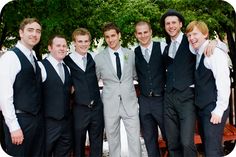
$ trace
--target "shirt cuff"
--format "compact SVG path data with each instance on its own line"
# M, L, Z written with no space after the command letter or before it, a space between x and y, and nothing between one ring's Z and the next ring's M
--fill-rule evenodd
M212 112L213 113L221 117L222 117L222 116L224 112L225 111L221 109L216 107Z
M16 121L14 121L9 124L8 125L9 131L11 132L21 129L21 128L18 122Z

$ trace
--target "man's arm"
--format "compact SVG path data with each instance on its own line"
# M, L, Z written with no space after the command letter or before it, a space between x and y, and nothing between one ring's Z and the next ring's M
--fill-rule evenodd
M7 52L1 57L0 62L0 88L0 100L2 112L6 123L9 129L11 135L12 143L17 145L22 143L24 138L23 134L17 119L13 102L13 85L17 74L20 70L20 64L18 59L14 52L8 51L10 52Z
M216 47L222 50L223 52L228 53L229 51L229 50L226 44L220 40L218 39L214 39L216 40L211 40L206 48L204 52L205 55L209 57L209 56L213 54L214 50Z

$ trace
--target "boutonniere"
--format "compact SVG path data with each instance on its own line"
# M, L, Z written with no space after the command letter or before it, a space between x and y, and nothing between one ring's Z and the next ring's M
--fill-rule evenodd
M128 54L124 54L124 60L127 61L128 59Z

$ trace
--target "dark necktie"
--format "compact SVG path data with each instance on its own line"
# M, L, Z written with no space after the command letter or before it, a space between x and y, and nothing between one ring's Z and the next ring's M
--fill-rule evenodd
M114 52L114 53L116 57L116 65L117 71L117 75L120 80L121 77L121 66L120 62L119 53L118 52Z

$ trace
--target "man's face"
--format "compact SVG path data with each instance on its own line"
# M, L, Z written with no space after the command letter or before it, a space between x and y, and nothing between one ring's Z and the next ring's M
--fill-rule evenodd
M182 22L180 22L178 17L176 16L167 16L165 19L165 29L167 33L168 33L171 38L171 39L175 40L178 36L181 30L182 26Z
M77 35L75 38L74 44L76 52L83 56L87 53L90 46L90 40L89 35Z
M144 47L148 47L151 42L152 35L152 31L149 27L148 24L144 24L140 25L137 25L136 27L135 36L138 40L141 46L142 45Z
M119 32L118 34L115 29L112 29L104 32L104 37L106 42L111 49L116 50L120 47L120 40L121 36Z
M67 43L65 39L63 38L55 37L53 40L52 45L48 45L48 49L50 52L50 53L56 60L61 61L63 60L67 53Z
M20 28L19 33L21 39L21 43L28 48L31 49L37 44L39 43L41 35L41 27L37 22L33 22L33 23L25 25L24 29L22 31Z
M194 27L194 28L191 32L187 33L188 40L191 46L195 49L199 49L201 45L205 42L208 35L201 34L203 33L196 27Z

